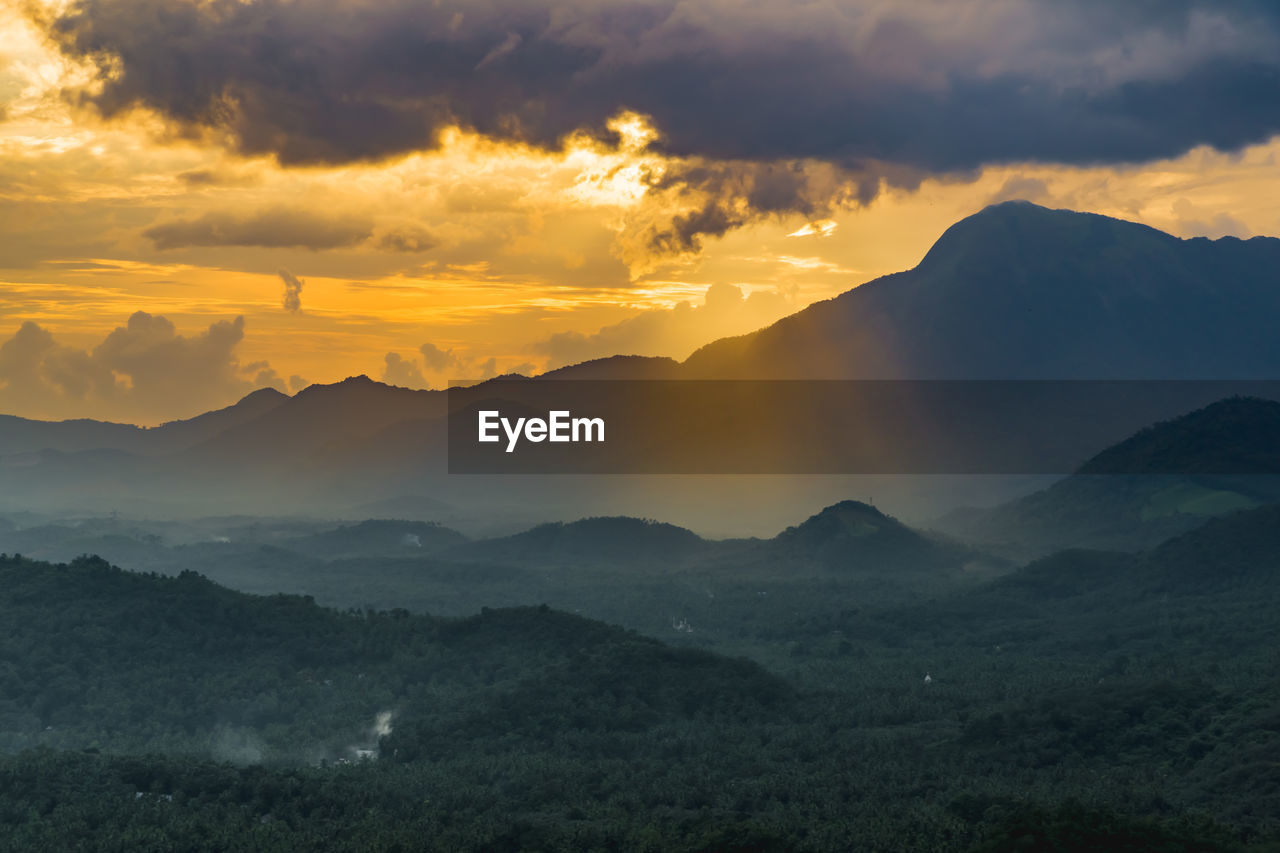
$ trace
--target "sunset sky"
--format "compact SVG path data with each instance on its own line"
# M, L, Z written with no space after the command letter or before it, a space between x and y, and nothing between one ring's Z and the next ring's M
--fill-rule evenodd
M1266 3L1129 3L984 0L939 3L598 0L425 0L100 0L0 3L0 412L39 418L92 417L152 423L226 405L263 383L287 390L360 373L415 388L512 371L528 373L617 352L683 357L712 338L747 332L874 277L913 266L947 225L993 201L1016 198L1136 220L1184 237L1280 235L1280 14Z

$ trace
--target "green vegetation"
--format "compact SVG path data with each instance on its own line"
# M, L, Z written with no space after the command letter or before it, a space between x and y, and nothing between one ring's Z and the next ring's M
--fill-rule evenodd
M50 553L101 548L139 571L125 571L96 556L56 563L0 555L0 850L647 850L651 851L1064 850L1274 851L1280 848L1280 699L1275 650L1280 644L1280 504L1267 502L1265 481L1217 474L1183 478L1092 473L1071 478L1013 507L1022 523L1089 532L1080 544L1016 566L962 542L917 532L861 502L840 502L769 540L709 541L674 526L626 518L596 518L475 542L437 524L383 520L352 525L236 518L156 525L110 519L0 526L0 547ZM1204 437L1182 421L1137 436L1115 459L1194 451ZM1258 414L1254 403L1234 402L1191 416L1210 425ZM1126 550L1095 547L1119 536Z
M39 849L201 849L933 850L1080 849L1083 845L1168 850L1272 849L1280 838L1280 685L1274 679L1280 508L1270 506L1221 518L1144 554L1070 550L975 586L940 585L932 596L851 598L850 569L812 567L759 596L750 573L739 589L721 577L729 614L746 614L749 599L783 598L733 627L728 615L713 631L667 631L679 647L544 606L489 610L464 618L439 618L396 609L328 610L303 597L236 593L189 572L173 576L124 572L94 558L57 566L19 558L0 559L0 606L9 617L0 639L0 737L9 756L0 760L0 848ZM549 567L366 559L338 562L352 597L359 577L407 600L416 585L463 588L477 598L533 581ZM581 600L601 611L643 601L664 579L636 565L584 586ZM258 571L279 560L287 577L292 552L260 548ZM768 666L695 648L709 632L717 650L751 655Z
M1201 525L1208 516L1222 515L1280 500L1280 402L1233 396L1169 421L1158 423L1095 455L1074 474L1045 489L994 509L956 514L941 524L949 532L1025 559L1072 546L1141 551Z
M1147 503L1140 511L1140 518L1144 522L1177 514L1196 516L1215 516L1257 506L1259 502L1245 495L1237 492L1207 488L1191 482L1181 482L1172 484L1151 495Z

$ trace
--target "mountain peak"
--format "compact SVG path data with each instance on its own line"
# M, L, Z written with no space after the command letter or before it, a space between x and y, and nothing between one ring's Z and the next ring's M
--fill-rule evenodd
M1181 242L1173 236L1148 226L1095 213L1049 208L1024 200L1013 200L993 204L957 222L947 229L929 250L918 269L953 268L960 261L985 262L997 258L1006 263L1020 259L1033 259L1043 253L1047 258L1064 251L1075 253L1101 252L1117 244L1148 247Z
M626 516L584 518L571 522L550 522L512 536L478 542L461 552L471 558L508 559L518 555L519 559L583 561L612 560L626 562L680 560L700 551L707 543L691 531L671 524Z
M396 390L404 390L374 380L363 374L359 374L331 383L315 383L302 390L294 398L299 399L312 396L337 392Z
M286 394L271 386L266 386L255 390L247 394L234 404L237 406L262 402L279 402L289 398L290 395Z
M873 534L887 528L901 526L897 521L885 515L870 504L855 500L844 500L823 509L800 524L785 531L780 537L802 537L818 535L823 539L857 537Z
M820 516L826 514L857 515L883 519L889 518L872 504L852 499L846 499L824 508L816 515Z
M772 547L789 556L815 560L831 568L896 573L914 573L935 570L953 571L973 557L968 549L934 541L880 511L870 504L854 500L846 500L827 507L798 525L787 529L772 540Z
M670 358L633 355L616 355L582 362L548 371L538 378L551 379L674 379L678 374L679 363Z
M687 375L703 378L804 379L1269 379L1280 375L1280 346L1273 331L1280 316L1280 289L1275 287L1275 270L1280 264L1280 239L1186 241L1144 225L1096 214L1051 209L1027 202L1006 202L988 207L948 227L917 267L870 281L749 335L723 339L702 347L683 363Z
M358 374L346 378L331 385L335 387L370 387L375 386L390 387L383 383L377 382L364 374Z

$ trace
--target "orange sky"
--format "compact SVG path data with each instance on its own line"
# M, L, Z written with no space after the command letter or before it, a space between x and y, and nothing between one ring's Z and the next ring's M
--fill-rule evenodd
M388 379L438 387L453 378L516 370L534 373L563 363L620 352L681 357L714 338L746 332L882 274L911 267L949 224L995 200L1019 198L1140 221L1182 236L1280 234L1279 138L1232 155L1199 148L1175 159L1133 167L998 166L905 188L885 187L870 203L842 202L817 221L797 214L760 216L684 252L654 250L644 236L699 203L695 196L658 189L652 179L672 163L652 144L663 135L645 116L618 114L616 144L570 138L562 151L544 151L450 131L439 149L372 164L284 168L268 157L238 157L214 140L179 138L153 115L136 113L109 122L68 105L59 92L88 73L52 50L12 8L0 9L0 330L4 342L30 321L53 336L42 352L89 353L138 310L168 318L174 329L135 328L139 359L164 359L170 345L192 350L212 323L244 317L243 337L218 352L217 378L196 387L182 398L96 393L72 384L0 388L0 411L36 417L90 416L150 423L226 404L260 381L291 387L363 373ZM296 312L284 307L285 272L303 282ZM0 356L0 376L22 359L16 344ZM112 361L108 367L123 385L144 381ZM816 180L827 180L822 163L809 163Z

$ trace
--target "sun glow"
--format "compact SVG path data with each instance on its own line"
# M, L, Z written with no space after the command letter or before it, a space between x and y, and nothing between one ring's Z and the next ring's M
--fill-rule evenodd
M138 109L108 121L75 106L62 90L91 83L90 69L64 58L15 8L0 7L0 287L0 344L26 320L42 323L60 339L89 346L137 310L164 315L189 332L243 314L246 332L239 355L315 381L379 371L387 352L412 353L425 342L442 341L476 365L495 359L495 369L544 369L554 341L576 335L572 357L599 357L618 347L642 354L681 355L717 336L744 333L874 277L913 266L946 226L992 201L1010 197L1135 219L1182 236L1280 233L1280 215L1269 201L1280 189L1276 140L1229 155L1205 148L1140 168L1012 164L958 176L938 175L858 199L847 174L824 162L777 164L774 173L735 172L735 163L675 158L661 150L662 129L652 117L624 109L605 122L605 132L576 131L549 148L486 137L462 127L444 128L415 152L374 161L289 168L269 156L240 156L209 134L182 136L156 115ZM829 208L752 208L796 176L836 200ZM296 314L281 308L282 269L306 282ZM749 310L728 301L690 321L716 287L751 296Z

